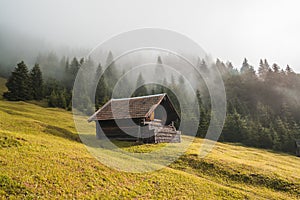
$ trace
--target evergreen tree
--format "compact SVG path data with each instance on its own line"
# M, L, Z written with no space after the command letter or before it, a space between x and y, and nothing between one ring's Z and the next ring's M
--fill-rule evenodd
M256 114L258 116L256 116L258 120L262 125L264 127L269 127L272 120L272 118L273 112L272 112L270 107L265 105L260 102L257 103Z
M12 73L7 82L6 85L8 89L8 92L5 92L3 96L7 99L10 100L14 101L25 100L31 100L32 98L32 93L30 79L28 72L28 68L23 61L19 63L18 62L17 66Z
M117 70L113 55L111 51L109 51L106 61L106 64L104 73L105 79L107 83L109 93L111 93L111 92L118 80L119 74Z
M70 64L68 59L67 58L65 66L63 82L65 87L69 90L71 90L73 87L74 82L78 71L80 67L80 63L78 61L76 57L74 57L71 62Z
M180 99L185 100L181 102L181 104L183 112L182 114L190 112L191 107L189 110L188 108L190 105L188 101L191 99L187 98L188 94L187 93L185 81L184 77L181 74L178 79L178 82L175 88L174 89L176 90L174 90Z
M73 80L73 82L75 78L78 71L80 67L80 63L78 61L76 57L74 57L69 67L69 71L72 76Z
M57 107L58 105L58 96L56 92L55 91L54 89L51 93L51 94L48 100L48 105L51 107Z
M67 107L66 97L65 90L63 90L59 92L57 96L57 107L66 109Z
M278 151L282 149L282 141L281 141L279 136L277 132L275 131L273 127L269 130L273 133L273 144L272 148L275 150L279 150Z
M268 70L270 68L270 64L269 66L267 59L264 59L264 65Z
M52 90L51 94L48 99L48 105L51 107L56 107L66 109L68 106L67 101L68 95L66 94L66 90L64 89L57 91L56 90Z
M249 71L250 65L249 66L248 61L245 57L241 68L241 73L245 73Z
M224 75L226 75L228 71L225 64L221 61L218 59L216 61L216 66L221 74Z
M145 82L143 78L141 73L140 73L137 80L136 87L137 88L133 95L134 96L143 96L147 95L147 89L144 84Z
M154 80L158 80L157 81L162 83L164 78L165 78L165 71L162 60L160 56L158 56L155 69ZM155 90L156 95L158 93L162 93L163 89L161 85L157 84Z
M108 95L108 91L107 84L105 78L103 74L103 70L101 64L99 63L96 73L95 82L97 82L98 81L96 92L95 99L96 108L98 108L107 102L109 98ZM99 79L99 81L97 80ZM100 80L99 78L100 77Z
M64 64L65 68L65 73L67 74L69 71L69 58L67 58L65 62L65 66Z
M263 80L265 80L267 74L269 70L269 67L266 60L265 59L265 63L261 58L259 65L258 72L259 77Z
M287 74L294 73L292 68L291 68L288 64L285 70L285 71Z
M244 119L242 119L241 115L235 111L234 112L234 113L227 116L222 134L225 141L232 142L242 142L244 138L245 135L247 135L248 130L246 122Z
M272 138L270 130L267 128L261 128L261 132L260 130L257 134L259 134L259 135L258 139L259 143L257 146L257 147L270 149L271 148L272 148L274 144L273 143L273 138Z
M227 63L227 68L231 71L235 70L234 69L234 67L232 63L230 62Z
M38 64L35 64L35 65L32 69L30 73L30 78L32 91L32 95L33 99L38 100L44 99L43 98L43 82L42 73Z
M122 77L119 81L118 86L119 84L118 91L114 91L114 98L121 98L128 97L128 95L129 95L131 91L130 89L132 85L128 79L127 78L124 71L122 73Z
M280 69L280 68L275 62L272 66L273 72L278 73L279 73Z
M280 115L280 117L284 122L289 123L294 121L291 110L290 109L289 105L285 102L283 102L281 106Z
M246 75L245 77L251 76L248 78L251 78L255 76L255 71L253 67L254 66L252 66L248 64L248 60L245 58L242 65L241 69L241 73Z
M208 113L204 106L201 97L200 92L198 89L196 92L196 96L198 101L200 114L200 118L199 125L198 129L197 136L201 137L205 137L206 134L208 129L209 123L209 118Z

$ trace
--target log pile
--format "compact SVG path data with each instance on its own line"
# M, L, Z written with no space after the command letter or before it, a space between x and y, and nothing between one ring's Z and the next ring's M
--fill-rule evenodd
M146 122L144 123L149 125L149 130L154 130L154 137L155 143L180 143L181 141L181 131L177 131L173 123L167 126L162 125L161 121L159 120L155 120L150 122Z

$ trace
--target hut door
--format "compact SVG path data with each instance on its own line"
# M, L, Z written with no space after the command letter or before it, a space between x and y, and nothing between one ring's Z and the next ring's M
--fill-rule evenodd
M167 117L167 113L165 108L161 105L159 105L155 110L155 119L159 119L161 120L163 125L167 125L164 123L166 123Z

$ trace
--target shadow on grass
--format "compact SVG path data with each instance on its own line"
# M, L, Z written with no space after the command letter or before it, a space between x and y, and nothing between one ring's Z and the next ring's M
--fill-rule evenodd
M257 149L269 152L270 153L280 154L282 156L296 156L296 147L295 150L291 152L285 151L276 150L268 148L258 147L260 146L247 145L242 143L226 142L221 142L219 143L230 145L242 147L249 148L253 148L253 151L257 151Z
M94 148L103 148L109 150L111 150L121 148L127 148L129 147L141 145L142 144L137 142L131 141L124 141L112 139L104 138L99 139L93 134L83 134L79 136L81 140L86 146Z
M110 149L123 148L139 145L135 142L121 141L117 140L101 139L97 139L96 135L92 134L83 134L79 136L79 135L72 132L66 129L51 125L47 125L45 128L44 132L52 135L61 137L69 140L78 142L83 143L88 146L94 148L101 148ZM115 145L110 145L112 143Z
M270 177L263 174L250 173L246 173L239 171L238 172L229 168L224 168L218 164L203 159L199 159L197 155L182 155L180 159L175 162L173 166L176 170L176 167L189 168L195 170L195 174L201 174L201 175L205 174L212 177L218 177L223 178L226 180L245 183L253 185L262 186L273 189L278 191L282 191L292 193L298 195L300 195L299 187L299 183L290 182L282 179L278 177Z
M48 134L55 135L53 136L58 136L63 138L68 139L72 141L81 142L80 137L79 139L79 135L67 130L56 126L48 125L45 128L45 132Z

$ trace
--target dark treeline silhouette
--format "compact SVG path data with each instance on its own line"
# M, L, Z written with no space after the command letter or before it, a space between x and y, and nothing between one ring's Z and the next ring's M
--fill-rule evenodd
M228 105L227 112L227 116L221 138L222 141L235 142L239 142L251 146L271 149L289 152L294 152L295 148L295 143L293 139L300 138L300 129L299 124L300 120L299 105L296 98L291 98L291 94L297 96L297 91L300 86L300 77L288 65L285 69L281 69L276 63L269 67L267 60L261 60L257 74L253 67L248 62L246 58L243 63L240 71L235 70L230 63L225 64L218 60L216 64L222 73L225 85Z
M27 67L23 61L21 62L20 62L12 73L7 82L6 85L8 89L8 92L5 92L3 95L6 99L14 101L25 100L39 100L43 99L43 83L42 74L39 65L37 64L33 67L31 71L29 72Z
M213 65L217 67L223 78L226 90L227 102L227 115L220 140L227 142L236 142L251 146L287 152L294 152L294 140L300 137L300 117L298 97L298 88L300 88L300 77L289 65L282 70L277 64L269 65L267 59L261 60L257 72L245 59L239 70L230 63L224 63L218 59ZM53 54L38 57L36 65L29 71L25 63L21 61L8 78L7 84L8 92L3 94L6 99L15 101L32 99L39 100L46 99L50 107L58 107L71 110L72 106L72 92L74 81L78 71L86 65L93 66L89 74L97 80L103 74L98 82L95 97L95 108L99 108L111 98L113 86L124 73L113 61L113 55L109 51L105 65L97 64L91 59L63 57L59 59ZM152 84L139 87L131 96L140 96L167 92L178 111L190 103L185 102L180 106L175 92L187 97L189 94L185 93L185 81L183 77L176 78L172 75L168 77L164 76L165 72L161 66L164 60L159 55L154 76L162 79L162 85ZM197 98L199 105L200 118L197 137L205 137L210 121L211 115L210 100L207 89L196 82ZM121 84L129 87L141 85L146 81L141 72L134 81L124 77ZM205 60L199 60L197 66L204 73L211 69ZM94 111L91 107L81 106L81 110L90 113ZM81 100L92 102L84 91ZM125 88L117 95L121 97L126 94Z

